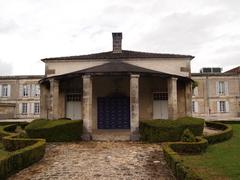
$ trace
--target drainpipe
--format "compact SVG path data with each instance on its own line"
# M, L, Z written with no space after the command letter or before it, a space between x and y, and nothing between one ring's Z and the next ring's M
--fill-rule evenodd
M207 91L206 94L207 98L206 96L207 100L207 106L208 112L207 113L209 118L210 116L210 102L209 93L210 95L209 88L210 90L209 85L209 79L207 74L206 77L206 87Z

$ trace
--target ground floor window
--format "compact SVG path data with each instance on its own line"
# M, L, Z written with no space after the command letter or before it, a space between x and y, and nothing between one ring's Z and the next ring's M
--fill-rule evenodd
M28 110L27 106L27 103L22 103L22 114L27 114L27 108Z
M192 112L194 113L198 112L198 102L194 101L192 101Z
M218 101L217 104L217 111L220 112L229 112L229 106L228 101Z
M34 114L39 114L40 112L40 103L34 103Z

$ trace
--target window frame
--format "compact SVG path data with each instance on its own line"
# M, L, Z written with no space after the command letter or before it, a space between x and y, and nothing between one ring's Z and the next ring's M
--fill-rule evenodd
M28 111L28 103L22 103L22 110L21 114L26 115L27 115Z

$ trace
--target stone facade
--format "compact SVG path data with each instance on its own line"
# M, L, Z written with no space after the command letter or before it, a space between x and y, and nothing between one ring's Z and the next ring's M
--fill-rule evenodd
M237 73L212 73L208 74L200 73L192 73L192 79L197 82L198 86L193 90L193 94L192 98L193 102L192 107L193 105L193 116L200 117L205 117L211 119L227 119L236 118L240 117L240 75Z
M84 132L83 138L89 140L93 137L92 134L98 130L119 129L129 130L130 134L129 140L139 140L139 121L144 120L150 120L154 118L152 117L166 119L176 119L183 116L191 115L191 95L190 62L193 57L184 55L147 53L122 50L121 43L122 37L121 33L113 33L113 51L95 54L69 57L51 58L44 59L46 70L45 78L41 80L41 117L52 119L68 117L74 117L73 115L80 114L75 117L83 118ZM129 116L129 125L128 121L120 123L121 119L127 120ZM104 113L99 110L105 108ZM157 109L161 110L161 113L155 111ZM104 116L103 120L99 117Z
M40 87L38 83L39 80L43 78L43 76L36 76L33 75L29 76L0 76L0 119L21 118L39 118L40 112Z

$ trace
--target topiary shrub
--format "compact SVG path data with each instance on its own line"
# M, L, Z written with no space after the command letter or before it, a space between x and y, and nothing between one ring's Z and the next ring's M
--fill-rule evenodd
M185 129L181 137L181 141L184 142L196 142L196 139L193 133L187 128L188 129Z
M139 129L141 137L141 140L145 141L154 142L165 142L180 141L182 135L184 130L188 128L194 135L195 136L201 136L203 132L204 124L204 119L189 117L183 117L185 118L180 118L176 120L154 120L142 121L141 120Z
M33 121L28 125L27 125L25 129L29 137L34 138L43 138L47 140L45 141L52 142L71 141L80 140L81 138L82 133L83 129L83 124L81 120L54 120L38 119Z

